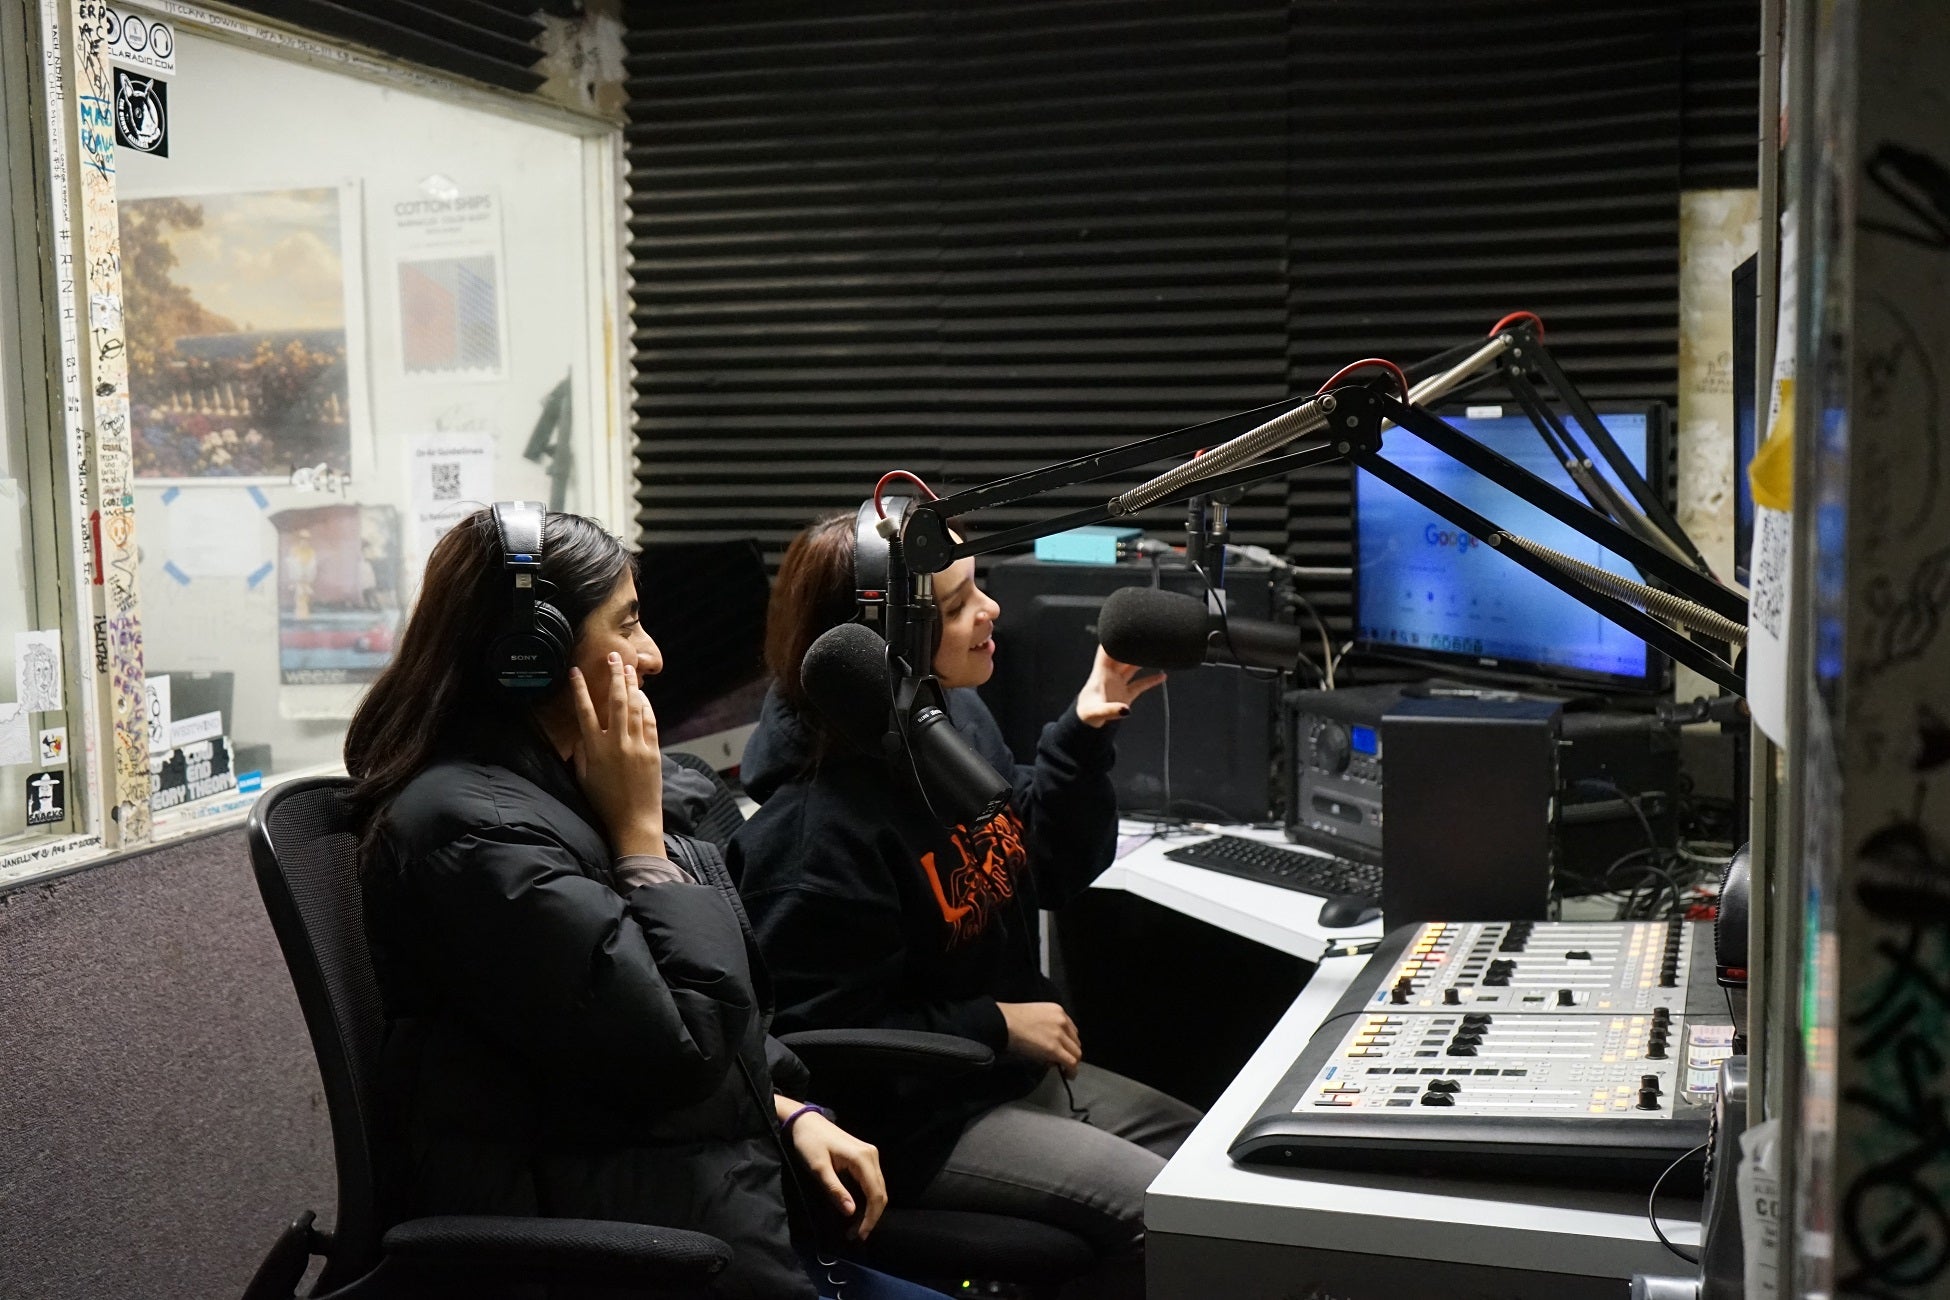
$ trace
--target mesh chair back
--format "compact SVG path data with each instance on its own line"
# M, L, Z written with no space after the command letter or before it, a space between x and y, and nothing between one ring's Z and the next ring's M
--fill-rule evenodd
M708 777L713 785L713 793L704 815L694 833L698 838L708 840L722 849L728 846L732 834L743 825L745 819L735 793L707 759L691 753L666 751L671 759L679 765Z
M366 934L357 865L357 844L345 800L353 784L348 778L322 778L288 782L262 795L249 817L248 836L255 878L291 975L316 1054L333 1131L338 1188L338 1211L333 1231L334 1246L316 1291L321 1294L367 1271L377 1260L380 1233L375 1168L376 1081L386 1017Z

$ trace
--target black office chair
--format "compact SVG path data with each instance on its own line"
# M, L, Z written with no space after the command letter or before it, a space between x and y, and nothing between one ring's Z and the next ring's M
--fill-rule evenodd
M970 1277L1034 1289L1053 1288L1090 1272L1099 1262L1097 1253L1081 1236L1039 1221L986 1213L903 1208L894 1204L866 1243L848 1247L848 1257L895 1275L953 1289ZM890 1072L946 1078L991 1066L994 1053L979 1043L946 1035L875 1029L837 1029L791 1033L780 1037L808 1067L820 1087L844 1096L849 1086ZM696 834L724 847L745 818L733 791L710 763L695 754L671 753L673 760L712 779L715 791Z
M244 1300L292 1300L313 1256L323 1256L324 1268L308 1295L314 1300L388 1300L395 1297L498 1295L518 1285L617 1287L673 1300L702 1296L709 1281L730 1263L730 1247L707 1234L631 1223L530 1217L442 1216L388 1224L380 1202L382 1146L375 1141L375 1079L385 1016L367 942L356 865L356 841L342 801L351 781L329 778L288 782L263 795L251 813L248 834L255 877L291 974L319 1064L333 1134L338 1190L337 1218L329 1234L316 1228L309 1210L288 1227L265 1257L244 1294Z

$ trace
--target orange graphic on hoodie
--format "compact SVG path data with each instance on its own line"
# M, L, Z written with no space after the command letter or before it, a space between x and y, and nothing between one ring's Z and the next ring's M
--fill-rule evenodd
M1015 896L1015 875L1027 865L1021 823L1012 809L1006 810L976 827L958 827L950 840L959 860L943 881L933 852L924 853L920 860L945 923L950 927L949 948L959 947L981 936L998 907Z

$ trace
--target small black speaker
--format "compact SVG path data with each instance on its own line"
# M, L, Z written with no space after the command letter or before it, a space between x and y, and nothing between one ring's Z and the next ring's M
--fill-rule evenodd
M1120 729L1114 778L1120 811L1165 812L1249 822L1268 818L1273 806L1273 765L1279 681L1270 673L1249 673L1235 667L1210 666L1173 673L1167 684L1142 697ZM1096 621L1104 599L1122 587L1157 584L1168 590L1205 597L1204 581L1180 561L1131 561L1107 565L1051 563L1021 556L993 564L983 585L1000 606L995 674L982 692L1019 762L1032 761L1040 730L1069 704L1087 677L1098 643ZM1238 617L1266 621L1275 617L1272 573L1261 565L1231 564L1226 571L1227 607Z
M1403 699L1383 716L1382 738L1387 764L1383 804L1383 912L1390 927L1427 921L1546 920L1553 870L1553 815L1557 784L1559 701L1433 697Z

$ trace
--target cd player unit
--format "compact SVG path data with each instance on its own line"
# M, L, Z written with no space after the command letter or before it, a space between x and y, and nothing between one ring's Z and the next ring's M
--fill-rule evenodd
M1382 718L1405 694L1400 684L1328 691L1299 691L1288 694L1286 747L1295 777L1286 812L1286 834L1290 840L1362 861L1382 862L1383 757Z

